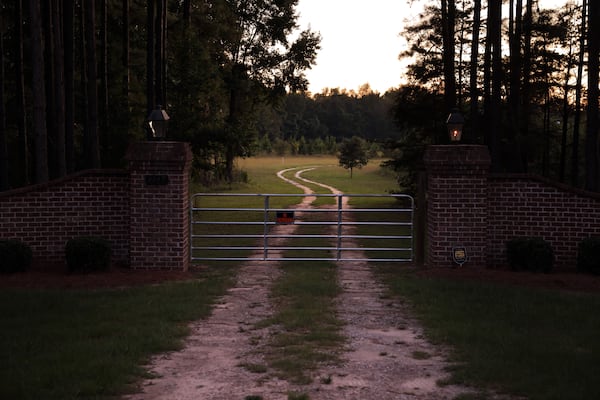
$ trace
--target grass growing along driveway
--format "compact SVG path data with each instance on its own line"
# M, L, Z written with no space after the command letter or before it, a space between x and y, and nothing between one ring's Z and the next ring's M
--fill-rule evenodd
M52 399L63 400L81 398L104 398L121 393L138 378L145 373L142 366L151 354L177 349L188 330L188 322L207 316L215 298L223 293L231 281L232 268L221 268L212 272L199 275L197 280L143 287L86 291L13 289L0 291L0 399Z
M477 282L461 282L421 277L407 271L399 271L397 267L382 267L382 277L395 295L408 299L425 327L428 337L435 342L450 346L457 367L452 371L452 382L470 384L524 396L531 400L600 399L598 375L600 361L600 295L561 292Z

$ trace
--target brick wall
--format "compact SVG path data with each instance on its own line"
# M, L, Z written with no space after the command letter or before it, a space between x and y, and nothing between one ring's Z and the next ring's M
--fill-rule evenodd
M0 239L20 239L31 246L35 263L64 263L64 249L67 241L72 238L85 235L96 235L104 237L111 242L114 262L124 264L128 263L129 221L129 176L126 171L108 170L91 170L81 172L59 180L0 193Z
M19 239L31 246L35 263L41 266L51 264L64 263L64 248L69 239L80 236L93 235L109 239L112 247L112 261L116 264L124 264L136 269L154 268L187 270L189 263L189 175L192 157L189 144L177 142L144 142L133 144L128 151L129 171L105 170L84 171L59 180L0 193L0 239Z
M574 267L577 255L577 245L582 239L595 235L600 236L600 195L575 189L537 176L536 175L489 175L488 251L488 265L506 265L505 242L514 236L535 236L542 237L551 243L555 253L555 266L565 268Z
M489 174L489 156L486 146L464 145L448 146L430 146L425 153L425 162L428 174L427 193L427 228L428 250L427 263L431 266L452 266L451 250L453 246L464 245L469 256L468 266L506 266L505 244L511 238L521 236L537 236L549 241L555 252L557 268L573 268L576 264L577 246L582 239L595 235L600 236L600 194L586 192L533 175L499 174Z

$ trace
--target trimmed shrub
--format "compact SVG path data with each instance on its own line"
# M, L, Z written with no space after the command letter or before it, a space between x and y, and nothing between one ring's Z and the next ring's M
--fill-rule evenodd
M582 272L596 275L600 275L600 237L590 237L583 240L578 244L577 265L577 269Z
M554 255L552 247L548 241L538 237L518 237L510 240L506 243L506 252L509 265L513 270L526 270L536 272L550 272L554 264Z
M32 259L32 252L30 247L26 244L18 240L0 240L0 273L5 273L24 272L30 268Z
M103 238L91 236L74 238L68 241L65 248L67 267L69 272L88 272L109 270L110 262L111 248L109 242Z
M521 270L526 268L526 261L528 254L527 245L528 241L524 238L513 238L506 243L506 251L508 263L511 269L516 271Z

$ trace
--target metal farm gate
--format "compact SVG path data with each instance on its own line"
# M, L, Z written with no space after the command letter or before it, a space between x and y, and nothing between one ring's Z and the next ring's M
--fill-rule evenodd
M191 262L220 260L225 261L267 260L272 261L294 260L299 261L366 261L409 262L413 260L413 198L407 195L392 194L229 194L202 193L193 195L191 206Z

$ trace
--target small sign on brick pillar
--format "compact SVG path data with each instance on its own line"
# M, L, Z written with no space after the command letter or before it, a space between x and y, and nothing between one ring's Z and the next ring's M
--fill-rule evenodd
M130 179L130 266L134 269L174 269L186 271L189 266L190 255L189 236L189 180L192 157L191 149L189 143L161 141L163 142L142 142L131 145L127 152L126 159L129 163Z
M457 266L453 260L453 249L458 247L465 248L469 259L464 263L464 267L485 267L487 239L487 181L490 165L490 157L487 147L478 145L437 145L427 147L424 159L428 174L427 195L427 230L428 244L427 265L434 267L446 267Z

